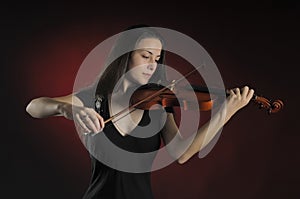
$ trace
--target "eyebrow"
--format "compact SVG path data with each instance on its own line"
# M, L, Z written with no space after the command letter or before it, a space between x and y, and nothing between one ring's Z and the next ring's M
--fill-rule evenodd
M154 54L150 51L146 50L143 50L151 54L152 55ZM157 55L157 57L160 57L162 55Z

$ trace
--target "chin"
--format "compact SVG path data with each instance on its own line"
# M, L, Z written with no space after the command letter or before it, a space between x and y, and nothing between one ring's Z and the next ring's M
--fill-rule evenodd
M146 80L142 79L135 82L139 85L143 85L148 84L149 80Z
M148 84L148 81L142 81L144 82L139 82L139 85L143 85Z

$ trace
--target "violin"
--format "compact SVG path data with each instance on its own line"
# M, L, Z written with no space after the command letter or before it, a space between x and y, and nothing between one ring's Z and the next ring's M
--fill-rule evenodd
M212 109L215 101L218 100L218 96L227 96L230 94L228 92L219 89L200 86L191 85L191 87L178 87L177 86L175 90L175 85L184 78L185 78L195 71L198 68L196 68L177 80L174 80L166 86L160 84L150 83L146 84L135 90L131 97L130 102L131 105L123 110L114 115L105 121L103 122L106 123L112 120L120 115L126 111L130 111L134 109L150 110L171 107L181 107L185 110L194 110L197 108L201 111L208 111ZM283 101L278 99L276 100L270 100L264 97L254 94L251 101L257 104L260 109L266 109L268 114L276 113L283 108Z
M222 93L226 94L226 96L229 96L229 93L225 93L224 91L213 88L203 87L199 86L191 85L192 89L186 88L180 88L175 90L171 89L165 89L166 87L160 85L154 84L148 84L142 87L141 87L134 92L131 98L131 104L135 104L135 108L146 110L155 109L155 105L158 104L164 108L169 107L181 106L185 110L194 110L198 103L199 111L206 111L211 110L215 102ZM259 105L259 108L265 108L269 114L275 113L283 108L283 104L282 100L269 100L264 97L254 94L251 101ZM193 96L196 96L196 103L194 99L193 101Z

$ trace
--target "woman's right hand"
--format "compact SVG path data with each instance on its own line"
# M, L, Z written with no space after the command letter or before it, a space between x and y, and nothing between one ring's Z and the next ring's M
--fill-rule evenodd
M76 126L80 128L80 131L84 133L84 134L95 133L99 133L104 128L105 124L104 125L104 120L94 109L85 107L83 106L78 106L66 103L63 103L59 108L61 114L66 118L74 121Z

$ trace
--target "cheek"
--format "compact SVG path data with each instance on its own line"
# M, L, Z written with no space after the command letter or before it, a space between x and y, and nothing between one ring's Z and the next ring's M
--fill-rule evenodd
M129 62L128 69L131 69L137 66L138 64L135 59L131 59Z
M129 64L128 68L130 69L138 66L142 66L146 64L146 61L141 58L137 55L133 55L130 60L129 63Z
M128 67L128 71L126 72L130 72L128 74L133 77L138 75L143 69L143 68L140 63L135 60L131 60L133 61L130 61Z
M136 59L132 61L132 69L134 67L138 67L142 65L143 64L145 64L140 60Z

